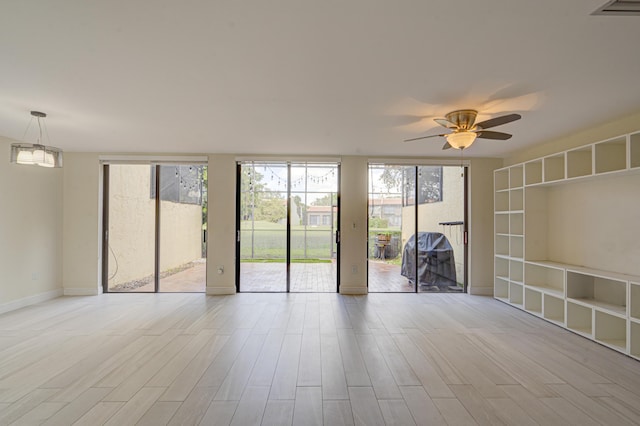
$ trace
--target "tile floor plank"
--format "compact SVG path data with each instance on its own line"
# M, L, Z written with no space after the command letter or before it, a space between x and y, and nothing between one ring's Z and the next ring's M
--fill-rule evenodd
M297 387L293 417L293 425L316 425L320 426L323 425L323 408L322 391L320 387Z
M282 426L293 425L294 406L295 402L292 400L269 400L266 405L261 425L264 426Z

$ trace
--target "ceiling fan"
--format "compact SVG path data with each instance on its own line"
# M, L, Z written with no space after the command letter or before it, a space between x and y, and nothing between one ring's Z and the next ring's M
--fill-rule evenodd
M522 115L516 114L510 114L493 118L477 123L475 121L478 113L476 110L464 109L450 112L443 118L438 118L434 119L437 123L446 128L454 130L450 133L425 136L404 140L407 142L434 137L445 137L447 141L443 147L443 149L453 148L462 150L467 148L473 144L476 138L499 140L509 140L513 135L505 133L485 130L487 129L506 124L520 119Z

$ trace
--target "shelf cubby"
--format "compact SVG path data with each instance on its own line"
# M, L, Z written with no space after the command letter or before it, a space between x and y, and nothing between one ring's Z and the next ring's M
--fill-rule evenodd
M510 237L505 235L496 235L495 240L495 251L496 255L510 256L510 249L509 245Z
M640 167L640 133L635 133L630 135L630 168L636 168Z
M495 233L498 234L509 234L509 214L504 213L506 214L496 214L495 217Z
M592 335L593 329L593 309L568 301L567 301L566 306L567 310L566 323L567 328L580 333L588 335Z
M543 291L553 293L560 297L564 297L564 270L556 268L544 266L539 264L525 263L525 270L524 281L527 286L538 288Z
M535 314L542 315L542 293L526 288L525 287L524 294L524 309Z
M510 174L510 178L509 187L513 189L514 188L518 188L522 187L524 182L523 179L523 168L521 164L517 166L513 166L509 168Z
M495 191L497 191L509 189L509 169L502 169L494 171L494 185Z
M547 294L543 295L544 310L543 315L545 319L559 323L564 324L565 320L565 304L564 300Z
M551 182L564 179L565 177L565 157L564 153L559 154L547 157L544 158L544 182Z
M524 166L525 168L525 181L526 185L532 185L542 183L542 159L526 162Z
M522 211L524 208L524 194L522 189L518 189L509 191L510 202L509 207L511 211Z
M627 323L626 319L596 310L595 313L595 328L594 336L596 340L607 345L614 346L624 351L627 345L627 337L626 327Z
M523 281L523 261L511 260L509 262L509 277L511 281L522 283Z
M510 283L509 286L509 301L511 304L522 305L523 303L523 286L519 284L515 283Z
M640 359L640 324L634 322L630 322L630 355Z
M507 280L509 279L509 260L502 258L495 257L494 262L495 274L496 278L503 278Z
M509 233L513 235L523 235L524 227L524 218L523 213L511 213L509 216Z
M494 297L501 299L508 299L509 295L509 282L505 279L496 276L494 283Z
M593 152L592 145L588 145L588 146L572 150L567 152L567 178L573 178L593 175Z
M620 315L626 315L626 282L601 277L593 275L589 275L573 271L567 271L566 281L567 289L567 298L576 300L586 304L613 312Z
M510 257L521 259L525 258L524 257L524 238L521 236L511 236L509 240Z
M526 188L525 193L526 218L525 225L525 260L539 260L548 258L548 245L547 241L548 231L548 216L547 212L549 187L534 187Z
M494 200L495 204L494 203L494 208L496 212L505 212L509 210L509 191L504 191L502 192L497 192L496 191Z
M626 169L626 136L621 137L595 144L595 173L604 173L622 170Z
M630 317L640 320L640 283L630 282L630 292L629 294L630 298L629 309Z

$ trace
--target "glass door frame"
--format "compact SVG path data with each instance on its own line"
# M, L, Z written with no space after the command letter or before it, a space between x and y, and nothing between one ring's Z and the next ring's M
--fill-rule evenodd
M171 161L163 162L153 161L149 162L141 161L128 161L124 162L116 161L105 161L101 163L102 173L102 224L101 237L102 241L101 278L101 282L103 293L120 294L125 293L143 293L147 294L162 293L160 286L160 279L161 225L161 201L160 192L161 184L160 179L162 166L179 165L209 166L207 162L197 159L185 159L185 161ZM154 223L154 266L153 270L154 276L153 281L154 287L154 291L129 291L123 292L113 291L109 291L109 255L109 211L110 181L110 164L119 165L127 164L138 165L147 165L155 168ZM203 292L190 292L193 293L206 293L206 281ZM207 219L207 231L208 229L208 217ZM177 292L167 292L170 293L179 293ZM206 245L206 238L204 242Z
M291 293L291 280L291 208L292 201L291 192L291 171L292 165L305 164L305 166L312 164L328 164L335 165L337 173L336 205L337 209L335 234L332 238L336 245L336 287L335 292L339 294L340 288L340 209L341 198L340 194L341 176L341 165L340 161L334 159L325 161L319 160L310 161L308 160L273 160L266 158L265 159L245 160L238 160L236 163L236 243L235 252L236 256L235 269L235 277L236 293L244 292L249 293L258 291L241 291L241 227L242 205L242 168L243 164L255 163L269 164L269 163L286 165L287 169L287 179L286 226L286 258L285 262L286 274L286 287L285 291L274 291L268 293Z
M441 162L416 163L400 161L396 163L392 161L373 161L368 163L367 168L367 176L370 177L369 168L373 165L385 165L403 167L412 167L414 170L414 178L415 182L413 195L414 199L414 219L413 223L414 235L418 235L419 223L419 191L418 178L419 180L418 168L424 166L434 166L451 167L458 166L462 169L463 179L463 228L462 232L463 242L463 257L464 261L463 272L463 278L464 280L462 294L468 293L469 261L469 241L468 237L469 211L469 163L455 164L447 161ZM408 292L394 291L385 292L381 291L371 293L429 293L419 291L418 269L418 262L415 263L413 291ZM369 292L369 241L367 240L367 264L366 268L367 278L367 292ZM414 259L418 259L418 243L414 244ZM370 238L369 225L369 214L367 214L367 239ZM367 212L370 206L367 204ZM370 198L368 194L367 201Z

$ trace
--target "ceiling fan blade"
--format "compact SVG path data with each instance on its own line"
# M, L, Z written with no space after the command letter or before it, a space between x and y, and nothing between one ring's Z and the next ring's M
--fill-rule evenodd
M508 115L502 116L490 119L476 124L476 129L486 129L494 127L512 122L520 119L522 115L518 114L510 114Z
M443 145L442 150L452 149L451 148L453 147L448 143L450 142L447 142Z
M447 119L437 118L433 120L435 121L435 122L446 128L455 129L458 127L457 125Z
M507 140L511 138L512 136L511 134L503 133L504 132L488 131L483 130L476 132L478 138L497 140Z
M442 137L446 135L444 134L436 134L438 135L433 135L418 137L405 140L403 141L405 142L409 142L423 139L435 137Z

